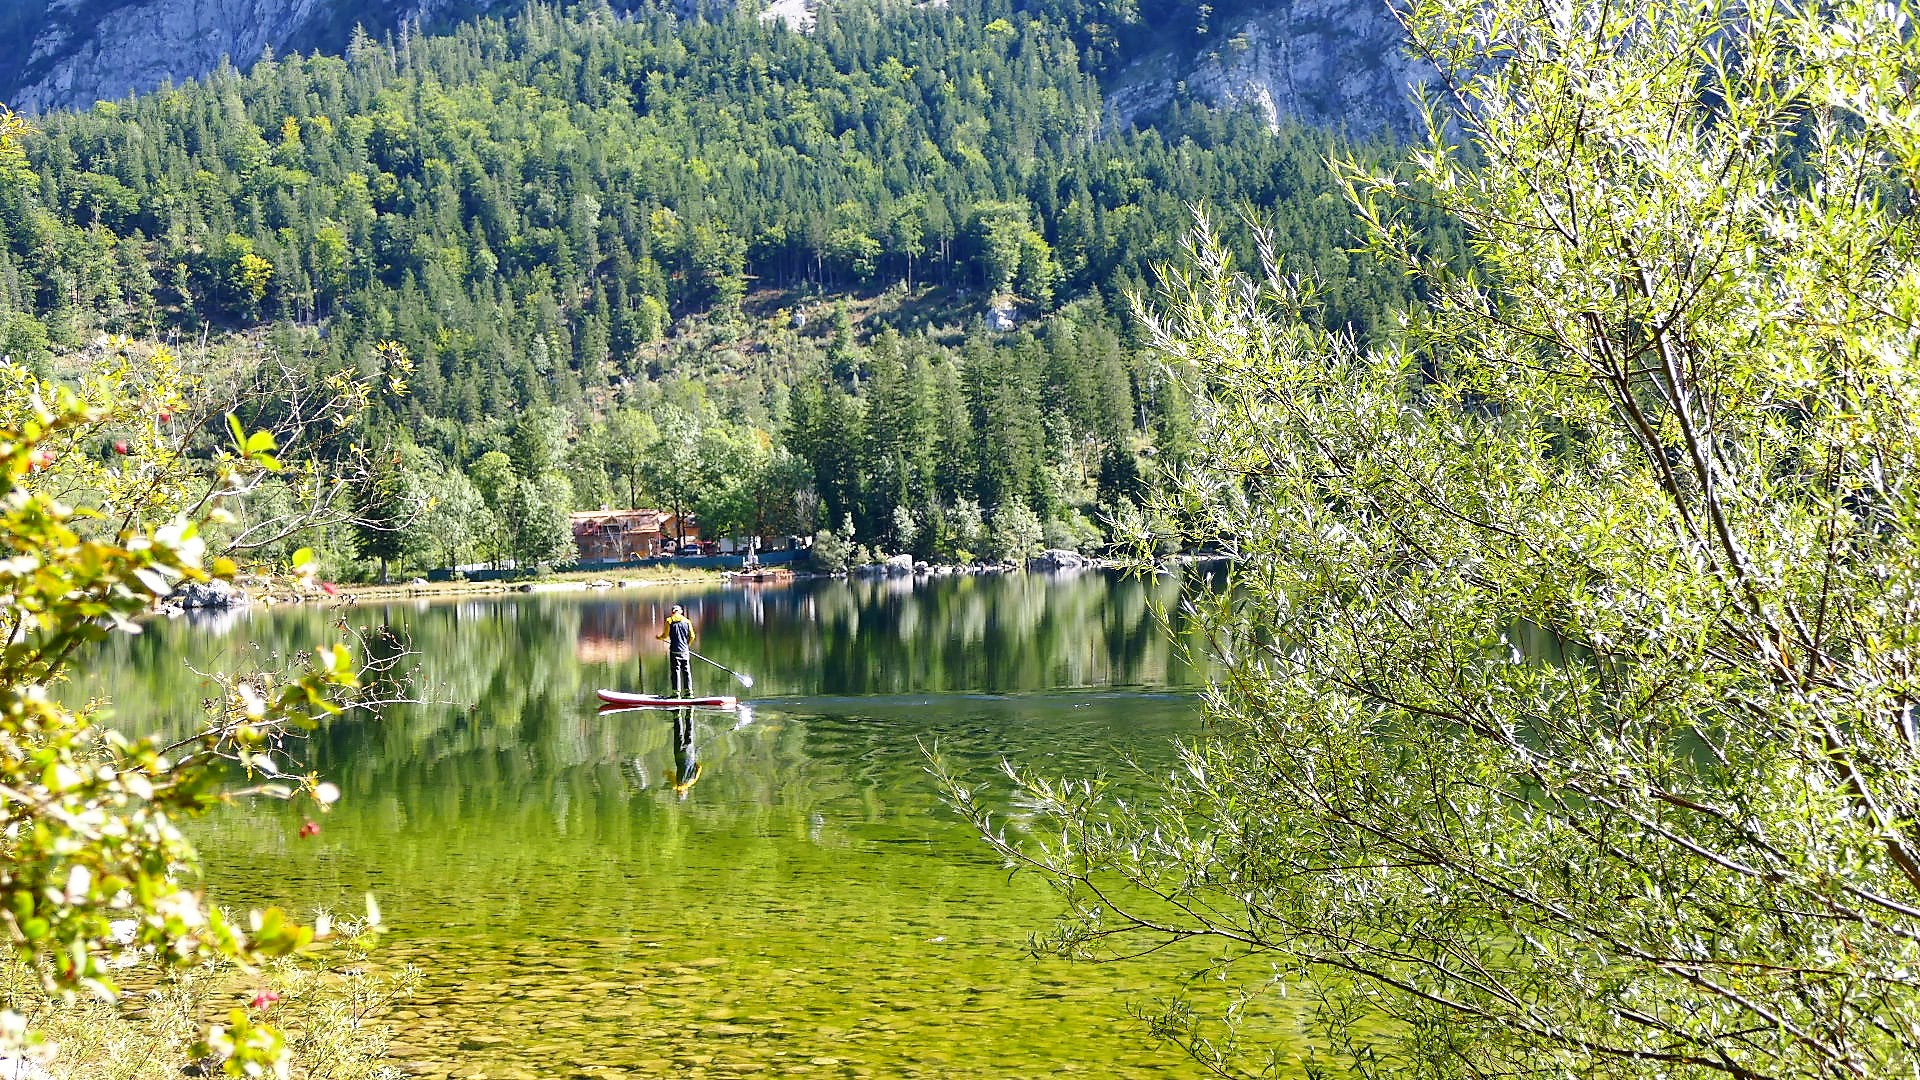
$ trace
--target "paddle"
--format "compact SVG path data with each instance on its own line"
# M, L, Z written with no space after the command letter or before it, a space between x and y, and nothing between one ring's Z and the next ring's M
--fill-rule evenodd
M732 670L695 651L689 650L692 655L702 660L737 679L743 687L751 688L754 681L752 677Z

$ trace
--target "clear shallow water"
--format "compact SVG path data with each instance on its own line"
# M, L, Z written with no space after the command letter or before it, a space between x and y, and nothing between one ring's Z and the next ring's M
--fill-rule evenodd
M1171 740L1197 728L1196 674L1152 616L1149 601L1177 599L1180 582L1014 575L907 583L826 583L765 590L638 590L349 609L350 622L391 628L418 652L419 693L441 702L333 724L313 737L309 762L345 791L318 838L298 839L299 812L267 802L223 813L199 827L211 891L219 902L357 911L372 890L391 928L379 960L424 968L423 991L404 1006L401 1056L418 1075L441 1077L737 1076L1028 1077L1050 1072L1122 1077L1199 1076L1178 1052L1151 1047L1124 1008L1161 977L1196 965L1173 957L1119 967L1031 960L1024 943L1058 908L1040 884L1009 875L934 794L921 747L934 744L962 771L990 780L1002 758L1074 776L1169 761ZM177 726L206 690L188 670L321 640L342 612L295 608L206 628L171 622L113 644L92 690L119 703L123 727ZM696 712L680 727L673 711L596 712L596 686L663 691L667 673L653 635L671 602L684 602L701 628L700 651L756 678L748 713ZM730 692L731 679L696 662L696 692Z

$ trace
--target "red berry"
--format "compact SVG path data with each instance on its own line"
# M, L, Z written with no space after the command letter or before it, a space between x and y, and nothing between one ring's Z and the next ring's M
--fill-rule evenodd
M330 582L321 582L319 588L328 595L336 595L338 591L337 584Z
M163 411L158 414L158 421L163 424L170 422L171 416L170 412Z
M129 448L127 443L123 440L116 440L113 444L113 449L115 453L125 455L129 453Z
M274 1003L281 1000L281 995L271 990L262 989L255 994L251 1001L251 1005L255 1010L264 1011Z
M319 834L320 830L320 826L314 821L309 820L304 822L298 831L301 839L310 838Z

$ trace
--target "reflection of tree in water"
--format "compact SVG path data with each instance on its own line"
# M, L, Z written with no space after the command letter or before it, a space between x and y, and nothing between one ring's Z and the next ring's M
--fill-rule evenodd
M1170 738L1193 731L1197 712L1190 694L1097 693L1102 684L1187 686L1190 678L1153 622L1149 601L1178 596L1165 581L1114 581L1095 575L1060 582L1015 578L934 581L908 592L858 582L743 592L553 595L351 612L356 622L391 626L411 639L433 698L464 703L393 708L376 721L333 721L314 735L312 765L345 789L320 839L290 845L276 805L233 808L202 823L216 899L352 909L372 890L395 928L387 956L454 973L428 990L444 1008L469 1008L458 1023L517 1022L527 1004L517 987L529 971L555 986L646 985L664 961L742 953L734 967L701 971L710 988L669 992L730 1004L765 979L746 954L782 960L770 970L819 970L824 1005L799 1022L844 1010L838 954L861 976L869 953L896 967L900 944L943 935L1014 944L1054 903L1035 888L1008 900L998 865L929 783L920 746L936 742L956 766L984 775L1004 756L1080 776L1112 768L1132 753L1151 771L1171 766ZM703 618L702 652L757 678L753 719L699 709L597 713L596 686L637 687L638 664L581 644L630 637L650 648L665 606L678 598ZM180 659L206 639L177 636L163 647L151 641L123 677L174 693ZM936 984L962 969L974 983L1009 980L973 958L958 967L944 945L892 985ZM257 622L248 632L279 643L312 640L324 613L301 611ZM1012 811L997 789L982 801Z
M360 699L367 702L394 702L422 697L415 681L419 670L409 634L404 626L396 627L390 621L353 628L352 640L356 641L363 657Z
M398 707L379 720L353 716L333 719L314 735L312 765L337 780L379 788L454 791L447 799L516 798L511 785L541 770L594 769L632 756L634 740L672 744L669 724L650 734L593 718L594 688L640 686L639 664L583 657L582 641L636 639L649 646L669 603L683 602L702 627L702 653L756 676L755 696L778 699L823 695L1001 693L1068 687L1189 685L1196 679L1156 621L1154 606L1177 608L1181 578L1130 579L1096 573L1061 579L1017 574L939 579L908 590L876 581L833 582L779 589L689 591L649 590L643 595L550 595L348 610L354 624L389 627L418 654L417 696L447 704ZM109 661L97 667L103 685L85 687L121 703L120 721L130 732L195 717L205 689L186 667L232 667L220 659L251 642L288 653L322 637L340 609L300 608L246 616L243 631L214 639L170 621L108 643ZM836 785L800 763L820 740L790 728L778 737L720 738L697 756L730 787L727 797L761 805L831 796ZM740 769L718 756L748 752L767 756ZM696 679L725 681L709 668ZM826 782L828 792L797 790Z
M755 693L769 699L743 727L728 713L636 710L599 716L593 688L632 685L634 664L582 662L581 637L652 630L676 595L536 597L366 611L355 621L383 620L409 634L434 698L468 703L394 708L377 720L335 720L313 734L310 763L347 795L331 814L327 836L352 839L306 870L338 883L344 904L376 884L394 911L429 896L538 895L571 911L619 910L636 883L668 878L689 860L725 859L729 881L748 889L785 887L796 849L867 851L874 836L941 835L958 851L980 854L963 825L940 808L919 747L935 741L956 765L986 774L1005 756L1084 776L1193 727L1194 705L1184 695L1001 693L1105 685L1188 685L1191 678L1154 622L1150 604L1177 600L1177 581L1116 581L1090 575L1061 582L1012 578L935 581L905 595L859 583L700 595L690 606L705 618L704 653L757 677ZM232 831L210 846L230 866L287 866L278 832L237 819ZM177 637L168 648L142 642L138 669L113 674L173 693L181 657L206 639ZM252 632L264 641L310 641L325 622L321 611L259 621ZM917 883L929 868L912 860L871 865L870 872Z
M1155 604L1176 609L1182 578L1172 575L1142 580L1095 573L1060 579L1019 574L939 579L906 591L879 581L832 582L781 589L659 590L613 596L541 596L349 609L344 615L356 625L388 626L418 654L417 697L470 704L472 708L411 710L404 724L380 725L380 752L448 753L483 745L519 745L524 723L549 705L565 711L589 700L595 686L644 687L643 671L668 604L683 601L701 628L702 653L756 677L755 695L971 692L1012 692L1044 686L1187 685L1196 679L1154 617ZM233 668L255 649L291 655L330 635L341 610L304 606L250 613L224 635L201 634L179 621L155 622L140 636L117 635L101 646L106 655L86 686L66 688L72 698L98 693L119 704L118 720L126 730L184 734L208 688L190 669ZM639 642L639 659L619 658L610 647L617 642ZM366 718L349 717L330 726L365 725ZM695 679L726 681L708 668Z
M1016 574L987 577L964 576L905 588L902 579L858 579L831 587L763 591L758 600L762 618L746 625L722 616L710 631L710 647L723 663L731 657L792 681L766 693L1010 692L1039 687L1187 683L1193 678L1154 615L1155 603L1173 609L1176 629L1180 575L1138 580L1094 573L1066 578Z

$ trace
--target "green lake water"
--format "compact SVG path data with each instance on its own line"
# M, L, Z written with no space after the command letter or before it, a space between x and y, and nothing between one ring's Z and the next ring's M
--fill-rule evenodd
M325 639L334 620L390 630L417 651L414 695L437 702L336 722L312 737L307 761L345 792L317 838L298 838L302 811L270 802L238 807L196 826L216 901L356 913L372 891L390 927L377 961L423 968L421 992L402 1006L399 1056L418 1076L531 1077L811 1075L895 1077L1198 1077L1178 1051L1153 1047L1128 1011L1192 959L1089 966L1029 958L1024 944L1059 908L1039 882L1009 873L936 797L921 746L936 744L960 769L990 782L1002 758L1071 776L1170 762L1172 740L1196 730L1198 675L1151 612L1199 583L1086 574L813 583L767 589L639 589L345 609L286 608L209 624L155 623L140 637L116 639L89 690L116 701L124 728L169 727L191 717L207 688L190 671ZM656 630L671 602L687 604L708 657L756 677L741 713L696 712L680 727L673 711L596 712L595 687L664 691L667 676ZM696 662L696 691L731 692L731 679Z

